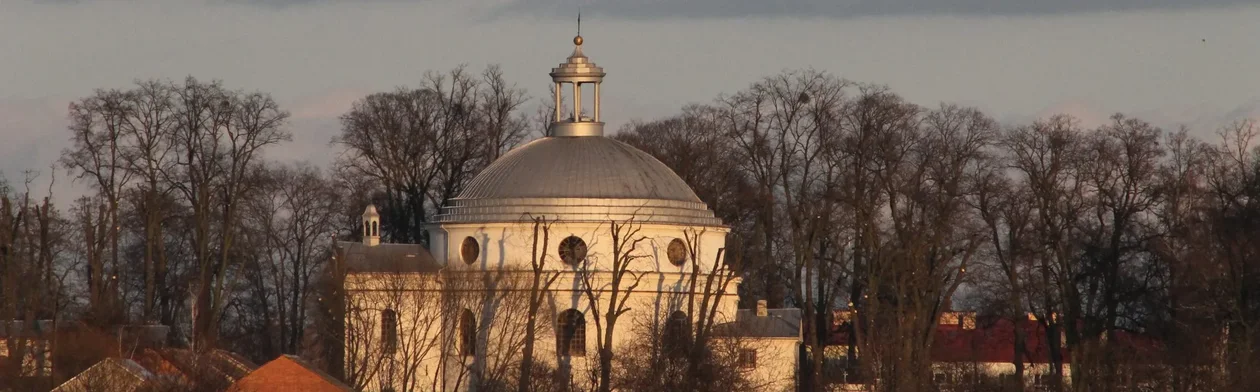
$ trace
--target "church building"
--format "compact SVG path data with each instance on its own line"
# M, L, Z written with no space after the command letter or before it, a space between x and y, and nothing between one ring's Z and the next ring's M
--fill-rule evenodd
M380 243L380 216L372 205L363 213L363 242L337 242L335 258L344 268L344 377L358 382L352 386L370 391L438 390L443 391L477 390L476 385L514 384L521 354L532 341L534 374L557 374L577 386L592 385L598 377L599 350L644 347L667 350L672 341L688 339L698 322L712 325L718 340L751 339L740 351L738 366L771 390L793 390L800 333L800 313L792 309L737 310L739 279L723 260L728 229L682 179L655 157L605 135L600 93L606 72L584 55L580 34L570 57L551 71L556 107L548 135L511 150L479 173L459 195L442 207L427 229L430 246ZM616 324L608 335L610 314L616 314ZM646 346L644 338L660 337Z

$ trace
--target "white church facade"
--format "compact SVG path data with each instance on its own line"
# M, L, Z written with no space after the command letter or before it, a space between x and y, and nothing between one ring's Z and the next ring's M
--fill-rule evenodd
M600 347L611 343L612 350L633 346L645 337L690 333L694 322L709 321L717 331L744 331L744 337L756 340L740 353L740 366L770 390L792 390L800 335L800 314L791 310L737 310L739 278L728 272L723 257L728 229L677 174L649 154L604 135L599 90L606 73L582 53L582 37L577 36L573 54L551 72L557 105L549 135L513 149L487 167L455 198L449 201L427 228L430 246L380 243L380 217L371 205L363 215L363 242L338 242L336 255L345 265L345 373L370 391L438 390L445 391L471 390L470 386L509 382L528 341L531 309L534 315L533 356L537 368L559 373L576 385L591 385L597 376ZM603 341L610 313L619 313L610 341ZM589 116L584 115L583 86L591 92ZM562 109L564 96L572 104Z

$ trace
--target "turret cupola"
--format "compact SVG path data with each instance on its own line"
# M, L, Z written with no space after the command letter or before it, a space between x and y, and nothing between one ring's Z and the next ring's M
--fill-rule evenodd
M579 34L573 39L575 49L565 62L552 69L550 73L554 83L555 107L554 119L549 132L551 136L567 137L588 136L602 136L604 123L600 119L600 88L605 72L582 53L583 38L580 34L580 20L579 22ZM593 89L592 105L589 114L584 113L582 91L582 85L591 85ZM568 109L562 107L565 84L570 85L571 105Z
M370 203L366 208L362 216L363 226L363 243L368 246L375 246L379 244L380 240L380 236L379 232L380 226L380 216L375 206Z

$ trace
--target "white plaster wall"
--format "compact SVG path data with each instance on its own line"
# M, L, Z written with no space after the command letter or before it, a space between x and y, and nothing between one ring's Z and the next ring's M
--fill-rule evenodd
M530 267L534 236L532 221L516 223L438 224L430 227L431 251L438 262L456 269L517 269ZM693 259L680 266L674 266L667 258L666 249L671 240L700 237L697 258L702 272L711 270L719 250L725 246L725 237L729 229L722 227L697 227L661 224L635 223L622 229L622 237L629 238L629 231L639 229L634 238L645 238L634 252L645 257L635 260L631 268L636 271L691 272ZM578 236L587 244L589 261L593 270L608 270L613 257L613 238L609 222L587 223L557 222L551 225L545 250L548 258L547 269L574 270L561 261L558 251L559 243L568 236ZM460 260L460 245L466 237L475 238L480 246L480 256L471 266Z
M367 376L367 391L379 391L390 384L398 391L407 390L406 386L412 386L411 390L430 390L435 381L440 385L444 376L440 371L440 358L447 350L442 334L450 328L444 324L450 321L443 308L441 286L436 274L354 274L347 277L346 284L347 299L346 332L347 336L346 345L356 347L346 349L347 376L352 360L369 369L359 373ZM381 318L385 309L395 310L398 323L398 340L396 352L390 356L382 351Z
M519 354L523 337L534 237L532 221L494 224L439 224L430 227L430 250L437 261L445 266L442 274L413 274L410 281L391 275L356 274L347 278L348 303L357 300L370 312L365 333L379 334L380 311L387 306L398 306L400 335L413 334L400 340L399 356L403 356L403 341L424 342L437 347L443 354L426 356L414 372L429 378L435 372L441 372L439 390L463 390L473 369L491 371L508 357ZM614 349L635 339L642 339L639 328L650 328L677 309L696 315L705 289L705 273L710 272L725 241L726 228L636 223L625 227L622 236L630 239L629 230L638 230L632 238L644 238L630 253L638 256L621 282L619 296L629 296L624 306L631 310L620 317L613 338ZM577 267L562 263L557 246L566 236L577 236L587 243L589 277L596 306L604 313L612 296L613 237L609 223L575 223L559 222L552 224L545 249L547 274L558 276L539 311L540 330L535 343L535 361L553 366L561 365L571 368L574 379L586 379L598 362L596 314ZM586 320L586 355L561 358L555 352L555 317L567 309L581 310ZM774 347L759 353L759 378L793 373L795 349ZM464 308L473 312L479 325L476 357L464 358L458 356L457 321ZM711 301L720 298L716 322L732 321L737 307L739 278L734 278L723 288L714 287ZM667 246L674 238L698 240L698 256L678 267L668 261ZM471 265L460 260L460 244L467 236L477 239L480 255ZM426 327L414 332L412 318L437 312L442 318L440 328ZM700 272L694 294L690 286L690 277L697 260ZM791 362L772 360L772 351L784 351ZM380 390L383 385L376 381L366 390ZM401 363L415 362L406 358L394 358ZM399 301L399 290L409 292ZM379 344L379 335L369 341Z
M798 365L798 348L801 341L797 338L772 338L741 342L744 346L757 350L757 362L754 368L744 370L750 372L746 375L761 391L772 392L787 392L796 390L796 373Z

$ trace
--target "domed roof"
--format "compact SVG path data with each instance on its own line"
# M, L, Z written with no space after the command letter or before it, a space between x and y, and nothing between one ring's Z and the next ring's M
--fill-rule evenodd
M600 136L584 137L544 137L512 150L494 162L479 174L460 195L448 203L437 217L439 222L511 222L520 221L531 215L571 221L598 221L634 219L638 221L685 224L720 225L720 222L684 181L668 167L652 156L620 141Z
M572 55L550 73L555 84L555 112L549 130L551 136L536 140L508 152L479 173L460 195L446 203L436 217L439 223L503 223L528 221L535 217L571 222L604 222L612 220L707 226L721 226L721 222L678 175L654 157L619 141L603 137L603 124L600 120L600 85L607 74L581 52L582 38L573 40L576 47ZM581 107L581 87L584 83L593 85L593 117L586 117ZM571 118L563 118L562 83L573 87Z
M461 199L516 198L606 198L675 200L689 202L701 202L685 181L654 157L625 143L606 137L546 137L531 142L507 153L480 173L460 195Z

